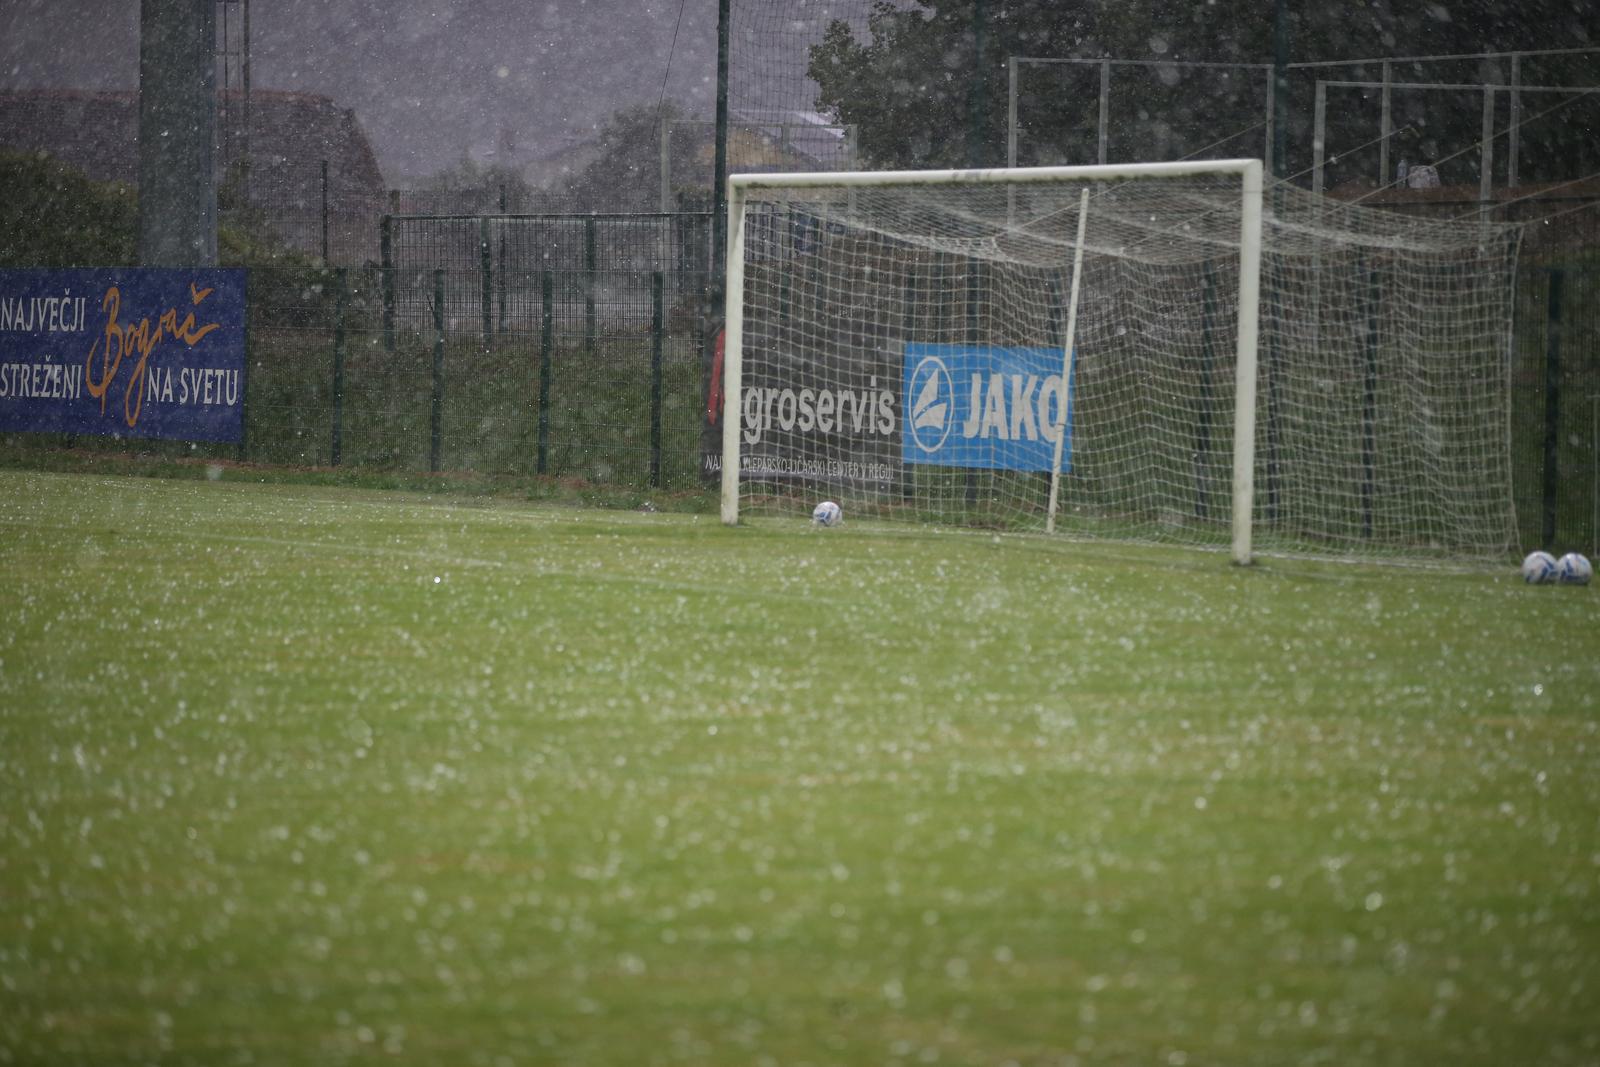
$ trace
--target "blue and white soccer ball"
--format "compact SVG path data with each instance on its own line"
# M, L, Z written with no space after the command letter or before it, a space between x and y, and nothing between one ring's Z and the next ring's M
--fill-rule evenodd
M1562 556L1556 563L1556 577L1561 584L1586 585L1590 583L1592 576L1592 567L1590 561L1584 556L1576 552L1569 552Z
M842 521L842 512L840 506L834 501L824 501L816 505L812 513L812 520L815 525L823 527L833 527L839 525Z
M1558 566L1556 560L1550 553L1540 550L1528 554L1523 561L1521 569L1524 580L1529 584L1547 584L1556 580Z

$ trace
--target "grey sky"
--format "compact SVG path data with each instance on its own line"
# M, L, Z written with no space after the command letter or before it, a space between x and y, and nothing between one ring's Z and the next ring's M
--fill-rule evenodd
M506 132L514 143L514 159L522 162L586 137L619 108L656 103L666 78L666 95L698 113L710 114L714 101L716 0L682 0L682 21L669 74L668 61L681 0L295 0L256 0L251 6L253 87L319 93L355 110L391 183L437 171L466 155L488 161ZM138 72L138 0L0 0L0 88L133 89Z

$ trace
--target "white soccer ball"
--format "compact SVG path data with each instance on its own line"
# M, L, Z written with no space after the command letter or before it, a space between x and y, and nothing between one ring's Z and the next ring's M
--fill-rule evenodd
M1521 569L1524 580L1530 584L1546 584L1556 580L1557 570L1557 562L1551 554L1542 550L1532 552L1525 557Z
M840 506L832 501L824 501L816 505L812 513L812 520L815 525L826 527L838 526L842 521L842 512Z
M1584 556L1575 552L1569 552L1562 556L1556 563L1557 580L1563 584L1586 585L1592 580L1592 567L1590 561Z

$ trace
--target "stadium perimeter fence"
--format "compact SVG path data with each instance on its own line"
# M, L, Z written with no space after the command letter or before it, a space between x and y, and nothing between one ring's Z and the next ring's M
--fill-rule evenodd
M689 488L698 485L710 307L709 215L700 212L635 215L390 215L377 222L373 258L357 267L252 268L249 283L250 357L243 447L141 442L134 446L157 454L239 456L254 462L318 468L576 478L621 487ZM1531 230L1519 274L1511 375L1513 414L1510 432L1516 503L1523 546L1600 550L1600 245L1586 239L1594 206L1548 237ZM54 447L63 442L48 435L11 436L7 448ZM79 438L75 448L121 450L129 442Z
M249 280L250 356L244 457L257 462L381 471L424 471L567 477L614 485L668 488L695 484L702 415L709 227L706 215L384 216L376 265L293 270L253 269Z

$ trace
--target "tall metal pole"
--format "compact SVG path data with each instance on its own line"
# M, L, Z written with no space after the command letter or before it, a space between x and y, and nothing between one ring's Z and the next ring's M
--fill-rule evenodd
M712 205L712 259L713 289L722 290L726 267L726 183L728 171L727 149L729 118L728 90L729 86L730 16L731 0L718 0L717 72Z
M1510 60L1510 112L1508 142L1507 178L1506 184L1508 188L1515 188L1518 184L1518 170L1520 150L1521 98L1520 90L1521 78L1521 55L1513 54Z
M1099 81L1097 147L1096 163L1104 165L1108 162L1110 90L1111 74L1111 64L1109 60L1103 60L1100 65Z
M972 23L973 57L971 78L968 93L968 120L966 154L966 165L970 168L978 168L984 165L983 129L986 106L986 82L983 60L985 37L986 5L984 0L973 0Z
M1006 166L1013 168L1017 166L1018 131L1018 70L1017 55L1008 56L1007 152Z
M718 0L717 58L711 234L710 271L705 286L705 307L700 347L702 396L709 412L719 387L728 388L727 382L714 380L719 331L716 325L717 316L726 317L728 257L727 148L729 117L730 15L731 0ZM717 455L722 446L720 429L713 418L702 419L700 449L703 456ZM736 375L731 387L738 388Z
M1385 59L1382 64L1381 114L1380 131L1380 159L1377 180L1377 188L1381 189L1387 187L1394 179L1390 164L1390 143L1393 131L1392 114L1392 61Z
M1274 123L1271 165L1272 176L1278 180L1286 180L1288 175L1287 142L1289 36L1287 0L1275 0L1274 13L1274 35L1273 86L1274 100L1273 117Z
M250 197L251 149L251 79L250 38L250 0L242 0L242 37L241 41L242 99L242 141L241 152L242 160L240 189L242 202L248 205Z
M216 84L214 0L141 0L139 56L139 260L145 266L214 266L217 261L217 203L215 173Z

